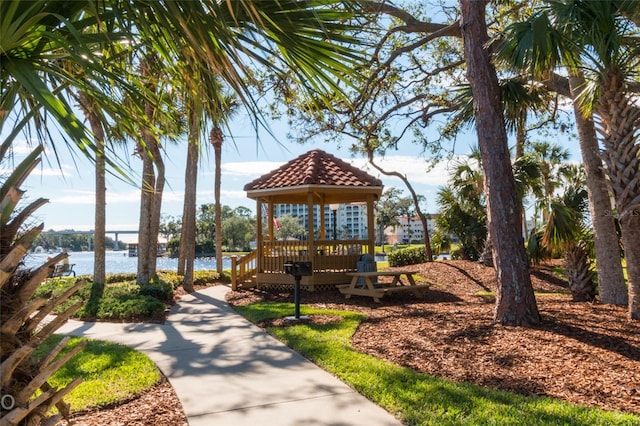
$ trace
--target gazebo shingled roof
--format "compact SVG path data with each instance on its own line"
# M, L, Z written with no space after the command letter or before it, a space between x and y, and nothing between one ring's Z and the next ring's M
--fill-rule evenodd
M250 198L268 198L274 202L287 203L307 203L307 193L323 194L326 203L363 201L365 194L374 194L377 199L380 195L383 187L381 180L374 177L344 161L320 149L314 149L290 161L269 173L264 175L245 185L244 189Z

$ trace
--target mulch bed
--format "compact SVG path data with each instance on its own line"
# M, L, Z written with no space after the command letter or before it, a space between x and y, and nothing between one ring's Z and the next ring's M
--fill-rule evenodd
M71 419L71 424L81 426L147 426L158 425L189 426L181 404L173 388L167 380L163 379L160 383L141 395L123 403L113 406L105 407L92 411L75 414Z
M589 406L640 414L640 323L628 321L626 307L572 302L566 281L553 273L550 264L532 270L532 280L543 322L535 328L508 327L492 324L495 297L486 294L495 290L496 283L493 269L474 262L462 261L441 261L410 267L433 284L422 300L410 294L400 293L387 295L379 305L368 297L354 296L348 300L338 292L301 292L301 303L325 308L360 311L368 316L351 339L356 349L415 370L458 382L470 382L487 387L507 390L526 395L543 395ZM292 300L291 293L255 290L230 293L227 300L232 304L243 304L259 300Z
M301 303L317 307L363 312L368 316L351 339L358 350L415 370L459 382L470 382L487 387L508 390L526 395L543 395L589 406L640 414L640 324L627 320L626 307L572 302L566 282L552 272L550 264L532 270L532 279L543 324L531 328L507 327L492 324L495 297L486 294L496 289L494 270L474 262L460 261L439 261L410 267L433 284L424 298L419 299L410 294L402 293L386 295L379 304L368 297L354 296L347 300L339 291L301 292ZM123 405L86 414L73 420L82 425L125 425L188 424L179 402L169 384L165 382L141 396L138 404L135 400ZM238 305L259 301L292 301L292 292L249 290L228 293L228 303ZM332 315L311 315L307 321L314 323L325 323L340 320ZM291 321L276 318L259 326L291 326Z

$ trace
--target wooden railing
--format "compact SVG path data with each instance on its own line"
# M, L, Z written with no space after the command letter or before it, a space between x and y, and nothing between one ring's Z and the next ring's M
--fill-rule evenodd
M362 255L368 252L368 240L325 240L315 241L313 247L309 249L307 241L294 241L267 241L263 243L262 249L255 250L248 254L241 257L232 257L231 280L233 291L240 287L252 287L260 283L255 281L257 275L266 279L266 273L274 280L279 280L275 274L284 275L284 263L292 261L311 261L314 275L357 272L357 263ZM259 263L257 256L261 256ZM260 264L259 271L256 265Z
M257 266L257 250L253 250L253 251L240 257L236 256L231 256L231 278L232 290L236 290L239 285L245 286L252 283L255 285L255 281L254 278Z
M359 257L368 251L368 242L364 240L321 240L315 242L314 246L310 249L305 241L266 241L264 245L260 273L282 273L284 269L284 263L290 261L311 261L314 273L346 271L354 270Z

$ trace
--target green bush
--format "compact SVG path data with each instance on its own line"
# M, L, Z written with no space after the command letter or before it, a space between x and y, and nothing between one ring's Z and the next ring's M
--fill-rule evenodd
M224 273L221 275L214 271L195 271L193 274L193 283L195 284L202 285L219 281L230 282L231 278L228 274Z
M127 321L160 316L173 300L174 288L174 283L180 283L179 277L173 272L173 276L160 274L161 278L148 284L138 285L135 281L135 274L119 274L120 277L128 280L115 283L109 275L102 296L91 306L91 290L92 284L90 280L79 289L77 293L68 299L57 308L54 313L62 312L67 307L80 301L85 303L75 314L74 318L89 320L100 320L105 319L112 320ZM49 280L38 288L33 297L53 298L59 296L76 282L75 278Z
M162 314L166 308L165 304L154 297L138 294L129 294L116 297L105 297L100 300L97 312L97 317L101 319L134 320L140 318L154 317Z
M172 291L181 286L183 278L174 271L162 270L157 272L159 281L164 283L170 287Z
M173 297L174 291L172 284L164 281L156 281L147 284L143 284L139 286L139 294L144 296L148 296L152 297L161 301L171 301Z
M117 283L129 281L135 281L136 279L136 274L134 273L113 273L111 274L107 274L105 278L105 282L108 283Z
M388 258L389 266L396 267L417 264L426 262L427 260L426 250L424 246L417 246L397 250L389 254L387 258Z

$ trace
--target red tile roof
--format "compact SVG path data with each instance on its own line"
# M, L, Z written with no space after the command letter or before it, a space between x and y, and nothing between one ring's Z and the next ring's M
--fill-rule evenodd
M382 181L342 160L322 150L314 149L292 160L275 170L245 185L244 190L249 191L310 185L323 185L347 187L382 187Z

